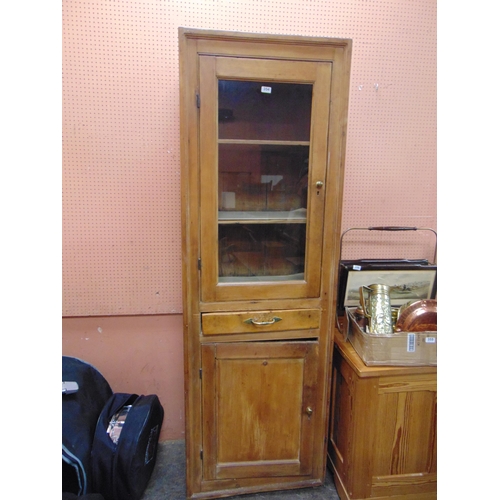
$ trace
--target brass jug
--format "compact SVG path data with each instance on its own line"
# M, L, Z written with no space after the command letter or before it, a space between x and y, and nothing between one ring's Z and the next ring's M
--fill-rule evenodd
M361 308L364 315L368 320L369 329L371 334L389 334L393 333L393 324L390 297L391 286L380 284L373 284L368 286L365 285L359 288L360 300ZM364 289L368 290L368 299L365 303Z

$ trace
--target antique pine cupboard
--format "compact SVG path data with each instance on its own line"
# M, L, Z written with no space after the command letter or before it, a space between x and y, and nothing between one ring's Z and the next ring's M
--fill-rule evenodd
M384 500L435 500L437 496L437 366L366 366L348 341L336 329L333 365L331 409L328 448L328 464L333 473L337 491L341 500L371 499Z
M192 498L214 498L252 492L314 486L324 481L335 303L335 264L338 260L351 48L351 40L289 36L274 36L179 28L180 62L182 177L183 277L186 409L187 497Z

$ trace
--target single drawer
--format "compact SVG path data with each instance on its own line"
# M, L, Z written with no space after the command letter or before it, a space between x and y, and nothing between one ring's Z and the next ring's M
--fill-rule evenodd
M318 329L320 321L320 309L298 309L296 310L276 310L258 311L215 313L206 313L202 314L202 331L204 335L214 335L244 333L256 333L264 331L277 331Z

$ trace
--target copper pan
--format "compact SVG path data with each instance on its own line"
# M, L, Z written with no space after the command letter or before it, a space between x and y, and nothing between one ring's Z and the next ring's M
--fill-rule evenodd
M437 331L437 300L429 299L421 300L413 301L408 304L401 307L395 329L396 333L403 331L410 332Z

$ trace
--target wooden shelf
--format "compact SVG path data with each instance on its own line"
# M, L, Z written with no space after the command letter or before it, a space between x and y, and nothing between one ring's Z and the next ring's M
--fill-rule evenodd
M281 146L309 146L311 141L291 141L269 140L258 140L236 139L218 139L218 144L225 144L248 145L258 145Z
M294 223L305 224L307 219L306 209L303 208L290 211L218 211L218 220L219 224L236 224L240 223L249 224L259 224Z

